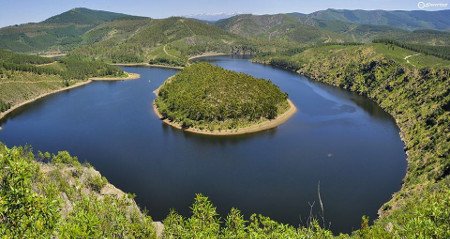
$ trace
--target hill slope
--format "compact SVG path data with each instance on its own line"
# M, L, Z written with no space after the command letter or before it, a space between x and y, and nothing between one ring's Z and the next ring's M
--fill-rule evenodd
M99 77L106 76L117 77L126 76L119 67L108 65L102 62L84 59L77 57L64 57L57 61L47 58L14 53L0 49L0 119L4 116L4 112L24 102L35 98L41 95L49 93L87 81L91 77Z
M75 8L55 16L49 18L41 23L65 24L63 23L69 24L92 25L96 25L105 22L110 21L121 18L130 17L132 16L120 13L108 12L110 11L93 10L85 8Z
M111 62L150 62L156 64L184 65L189 57L207 52L222 52L229 53L243 51L248 44L244 44L246 40L233 34L227 32L217 27L197 20L178 17L173 17L165 19L152 19L118 20L100 25L85 34L84 37L89 44L75 50L73 54L88 56L104 59Z
M442 30L450 30L450 10L432 11L395 11L373 10L369 11L363 10L346 10L329 9L315 12L308 15L310 18L324 20L341 21L359 24L382 25L394 27L409 30L427 29Z
M83 40L82 35L99 24L121 18L137 18L128 15L103 11L92 10L84 8L76 8L53 17L39 23L31 23L6 27L0 29L0 48L8 49L18 52L48 52L46 51L63 52L72 49L82 44Z
M411 43L424 43L432 45L443 45L449 43L448 32L438 31L432 29L445 30L450 30L450 10L439 11L435 12L417 11L373 11L351 10L336 10L331 9L308 14L296 13L265 15L255 15L247 14L239 15L218 21L214 24L225 30L247 38L257 38L259 41L264 40L268 42L280 40L304 44L338 42L369 42L377 38L383 38L402 39ZM430 29L432 30L415 30L417 29Z

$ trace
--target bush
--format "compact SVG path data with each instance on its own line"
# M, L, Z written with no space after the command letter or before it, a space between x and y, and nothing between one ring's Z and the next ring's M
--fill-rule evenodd
M95 176L91 176L88 181L88 184L91 189L97 192L100 192L103 187L108 183L108 181L105 177L98 175L93 175Z

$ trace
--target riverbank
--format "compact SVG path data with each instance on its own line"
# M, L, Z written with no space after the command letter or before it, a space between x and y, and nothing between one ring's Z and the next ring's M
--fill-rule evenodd
M52 91L41 94L36 97L33 98L12 106L11 108L5 111L0 113L0 120L1 120L5 117L19 108L26 105L43 98L50 95L65 91L76 88L81 86L86 85L94 81L113 81L128 80L139 79L140 75L136 73L132 73L126 72L127 76L125 77L92 77L85 81L78 82L72 85L65 87Z
M140 63L115 63L111 65L120 66L134 67L138 66L153 67L161 68L176 69L183 69L183 67L179 66L162 65L158 64Z
M183 66L175 66L167 65L155 64L151 64L142 62L140 63L115 63L111 65L119 66L136 67L134 66L140 67L138 66L152 67L165 68L172 69L176 69L180 70L184 68ZM231 54L212 52L206 52L208 53L204 53L190 57L188 58L187 63L189 65L191 60L194 60L199 59L204 57L221 56L226 56Z
M372 45L368 46L342 46L337 49L325 46L310 49L282 61L275 62L280 67L285 68L293 66L290 70L319 82L325 83L349 90L365 96L377 103L382 109L393 117L399 129L400 137L404 144L407 166L401 189L393 194L389 201L382 205L378 211L379 218L374 225L384 228L389 225L404 224L406 219L416 218L421 207L415 207L426 198L431 198L445 196L448 185L450 163L446 158L448 154L448 142L446 132L448 117L448 103L445 99L445 93L448 86L448 67L436 66L434 62L422 61L423 67L414 67L407 63L404 58L397 59L385 53L387 46L383 45ZM271 58L261 58L253 61L274 65ZM356 79L371 79L369 82L365 81L356 83L345 79L349 76ZM307 59L302 64L298 64L297 59ZM439 206L446 207L445 203L435 201Z
M226 130L216 130L212 131L206 130L202 130L194 128L188 128L186 129L181 126L181 124L171 121L167 119L163 119L163 117L158 110L158 109L154 101L153 103L153 109L155 113L164 123L177 129L192 133L204 135L223 136L229 136L249 134L267 130L275 128L284 123L294 115L297 111L296 107L291 100L288 99L289 109L282 114L271 120L266 120L247 127L240 128L236 129Z
M113 81L130 80L138 79L140 78L140 74L134 73L126 72L127 76L125 77L93 77L88 80L95 81Z
M188 58L188 62L189 61L205 57L220 56L225 56L230 55L230 54L215 52L208 52L204 53L190 57Z

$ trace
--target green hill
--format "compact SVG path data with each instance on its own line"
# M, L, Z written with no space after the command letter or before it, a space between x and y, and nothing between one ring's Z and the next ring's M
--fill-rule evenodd
M338 36L334 33L325 29L322 29L312 24L302 22L296 17L286 14L264 15L253 15L248 14L244 15L239 15L226 19L221 20L216 22L215 25L227 31L248 38L254 38L258 40L270 42L273 41L278 41L304 43L324 42L331 38L343 41L345 38Z
M31 23L6 27L0 29L0 48L8 49L19 52L64 52L83 44L83 39L82 35L101 23L103 23L121 18L137 18L128 15L103 11L93 10L82 8L76 8L50 18L40 23Z
M214 24L225 30L252 40L263 45L267 45L273 43L281 43L281 46L290 47L306 46L310 45L327 43L360 42L371 42L373 39L382 37L387 38L402 35L409 33L408 31L388 26L365 25L336 20L326 20L316 19L308 15L297 13L290 13L288 14L262 15L239 15L218 21Z
M34 99L40 95L52 92L87 80L91 77L114 76L126 76L120 68L106 64L102 62L73 56L68 57L64 57L56 61L50 58L46 58L32 55L19 54L0 49L0 117L3 117L2 112L28 100Z
M161 115L171 121L180 124L184 128L194 127L201 130L206 129L211 131L216 130L225 130L236 129L252 125L266 119L274 119L280 114L284 113L290 107L287 101L287 95L279 90L280 89L268 80L257 79L245 74L233 72L207 63L198 63L187 67L173 77L160 88L155 103Z
M422 11L390 11L328 10L307 14L296 13L265 15L239 15L212 23L208 23L192 19L176 17L164 19L153 19L103 11L92 10L84 8L76 8L40 22L0 28L0 48L19 52L38 53L66 53L76 49L73 54L91 57L117 63L136 63L149 62L155 64L183 66L189 57L207 52L238 53L279 52L288 49L320 44L354 42L362 42L366 43L379 38L404 41L412 44L449 45L449 32L426 30L410 31L399 29L420 29L425 27L435 29L447 29L449 24L445 17L450 11L435 11L436 21L430 18L430 13ZM405 27L396 23L406 23Z
M427 29L442 30L450 30L450 10L432 11L396 11L374 10L367 11L365 10L348 10L328 9L309 14L308 17L315 19L347 22L368 25L382 25L409 30Z
M431 29L446 30L450 29L450 11L438 11L433 13L424 11L373 11L351 10L336 10L330 9L309 14L296 13L265 15L254 15L248 14L238 15L230 18L217 21L215 24L225 30L247 38L257 39L260 41L285 41L299 43L305 45L321 43L364 42L370 42L374 39L379 38L401 39L410 43L416 43L434 45L444 45L449 44L449 33L445 31L437 31ZM429 29L427 30L415 30L417 29Z
M64 24L62 23L68 24L91 25L97 25L104 22L110 21L121 18L132 17L129 15L105 11L86 9L88 8L75 8L55 16L49 18L42 22L43 23Z
M155 64L184 65L189 57L207 52L222 52L226 53L241 52L247 51L249 48L246 40L233 34L227 32L219 28L197 20L177 17L173 17L165 19L149 19L127 20L119 20L100 25L85 34L86 41L91 43L77 49L72 54L94 57L112 62L149 62Z

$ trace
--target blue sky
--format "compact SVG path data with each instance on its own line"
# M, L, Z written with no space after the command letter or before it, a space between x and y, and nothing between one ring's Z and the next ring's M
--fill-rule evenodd
M450 3L450 0L342 0L310 0L306 1L302 0L195 0L191 1L187 0L125 0L121 1L115 0L0 0L0 27L10 25L31 22L38 22L52 16L76 7L85 7L93 9L105 10L143 16L158 18L162 18L170 16L182 16L195 14L212 13L250 13L259 14L274 13L297 12L308 13L329 8L348 9L374 9L397 10L419 10L417 6L418 2L445 3ZM442 9L425 9L428 10L443 10Z

